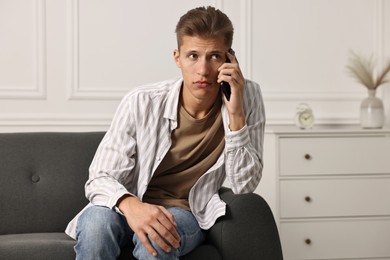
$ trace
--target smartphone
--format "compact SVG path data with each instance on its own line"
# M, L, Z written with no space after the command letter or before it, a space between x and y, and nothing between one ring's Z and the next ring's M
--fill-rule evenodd
M221 83L221 88L222 92L225 96L228 101L230 100L231 93L231 89L229 83L224 81L222 82ZM228 52L236 58L234 50L230 48ZM226 62L228 63L232 62L227 58Z

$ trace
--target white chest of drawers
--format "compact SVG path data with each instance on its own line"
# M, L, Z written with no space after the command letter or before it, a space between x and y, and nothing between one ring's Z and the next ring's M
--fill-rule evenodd
M294 128L282 128L273 130L275 145L275 157L277 177L276 213L282 243L284 256L286 260L343 259L390 259L390 130L363 130L358 127L336 129L328 128L309 130L298 130Z

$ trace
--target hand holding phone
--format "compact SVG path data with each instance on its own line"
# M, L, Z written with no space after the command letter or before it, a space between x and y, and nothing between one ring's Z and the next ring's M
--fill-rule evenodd
M227 100L228 101L230 100L231 92L231 88L229 83L224 81L222 81L221 84L221 89ZM236 57L235 57L235 53L233 49L230 48L228 52L236 58L237 63L238 62ZM228 63L232 62L227 58L226 62Z

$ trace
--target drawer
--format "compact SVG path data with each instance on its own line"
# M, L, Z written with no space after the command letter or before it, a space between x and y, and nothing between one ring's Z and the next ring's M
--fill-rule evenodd
M360 178L344 178L326 179L304 180L280 180L280 218L324 217L337 217L360 216L379 216L390 215L390 177L386 178Z
M280 180L280 218L320 217L337 217L360 216L379 216L390 215L390 178L365 178L343 178L325 179L303 180Z
M390 219L377 220L352 220L326 221L287 223L282 223L280 227L281 240L283 248L283 253L286 260L299 259L355 259L382 258L390 259L390 248L389 244L390 238Z
M287 137L281 137L279 140L279 160L280 173L282 176L289 175L303 175L312 174L319 175L352 174L366 174L371 173L375 174L390 173L390 161L389 157L390 151L390 137L380 136L366 136L364 137Z

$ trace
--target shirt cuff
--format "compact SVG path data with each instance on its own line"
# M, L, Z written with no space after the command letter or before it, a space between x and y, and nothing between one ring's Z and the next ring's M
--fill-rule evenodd
M237 131L231 131L226 134L225 139L225 146L227 150L228 151L236 149L244 146L250 143L249 131L247 125L244 126L244 127Z
M136 196L124 190L120 190L111 197L108 204L108 207L115 210L116 212L120 213L120 211L118 207L117 209L117 204L119 199L123 197L125 195Z

